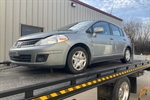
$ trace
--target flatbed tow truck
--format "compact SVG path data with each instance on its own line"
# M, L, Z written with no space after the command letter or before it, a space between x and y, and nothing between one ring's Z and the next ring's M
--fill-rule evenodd
M56 71L50 74L48 70L46 69L32 69L25 67L21 66L9 68L3 70L2 68L0 71L0 100L62 100L69 97L77 94L91 89L97 87L98 96L98 100L128 100L130 93L136 93L137 91L137 77L138 77L144 74L144 70L150 70L150 61L133 61L127 64L123 64L119 62L115 61L111 61L113 62L106 62L98 64L95 64L89 67L84 73L78 74L70 74L66 73L61 70ZM140 94L139 99L140 100L140 97L144 91L148 92L148 87L144 90L144 88Z

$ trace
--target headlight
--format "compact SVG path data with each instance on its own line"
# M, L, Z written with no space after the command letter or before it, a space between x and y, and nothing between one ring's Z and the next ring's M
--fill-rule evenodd
M55 35L51 36L41 40L34 45L45 45L57 43L62 42L68 40L68 38L66 36L62 35Z

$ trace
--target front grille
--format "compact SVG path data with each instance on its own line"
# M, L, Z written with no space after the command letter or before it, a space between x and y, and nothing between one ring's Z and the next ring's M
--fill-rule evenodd
M31 40L22 40L16 41L18 42L14 45L15 47L28 46L34 45L36 43L40 40L42 39L33 39Z
M10 56L10 59L15 61L22 62L31 62L31 55L20 55L18 56Z

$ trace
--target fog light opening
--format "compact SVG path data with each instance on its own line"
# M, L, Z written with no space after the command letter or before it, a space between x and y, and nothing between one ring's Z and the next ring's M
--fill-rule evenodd
M49 54L39 54L41 55L37 55L36 60L36 62L46 62L48 55Z

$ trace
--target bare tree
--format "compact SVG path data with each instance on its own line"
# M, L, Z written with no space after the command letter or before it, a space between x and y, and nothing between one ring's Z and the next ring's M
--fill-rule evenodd
M141 23L143 22L138 19L131 19L128 21L124 22L123 26L124 30L132 41L134 43L135 47L135 53L139 54L140 53L146 54L150 54L150 39L149 41L150 37L149 39L150 35L150 24L148 23Z
M137 38L141 35L140 34L139 32L141 31L139 31L141 27L141 22L139 20L133 19L128 20L130 21L124 22L123 26L124 30L129 37L130 39L135 41L137 39L139 39Z

